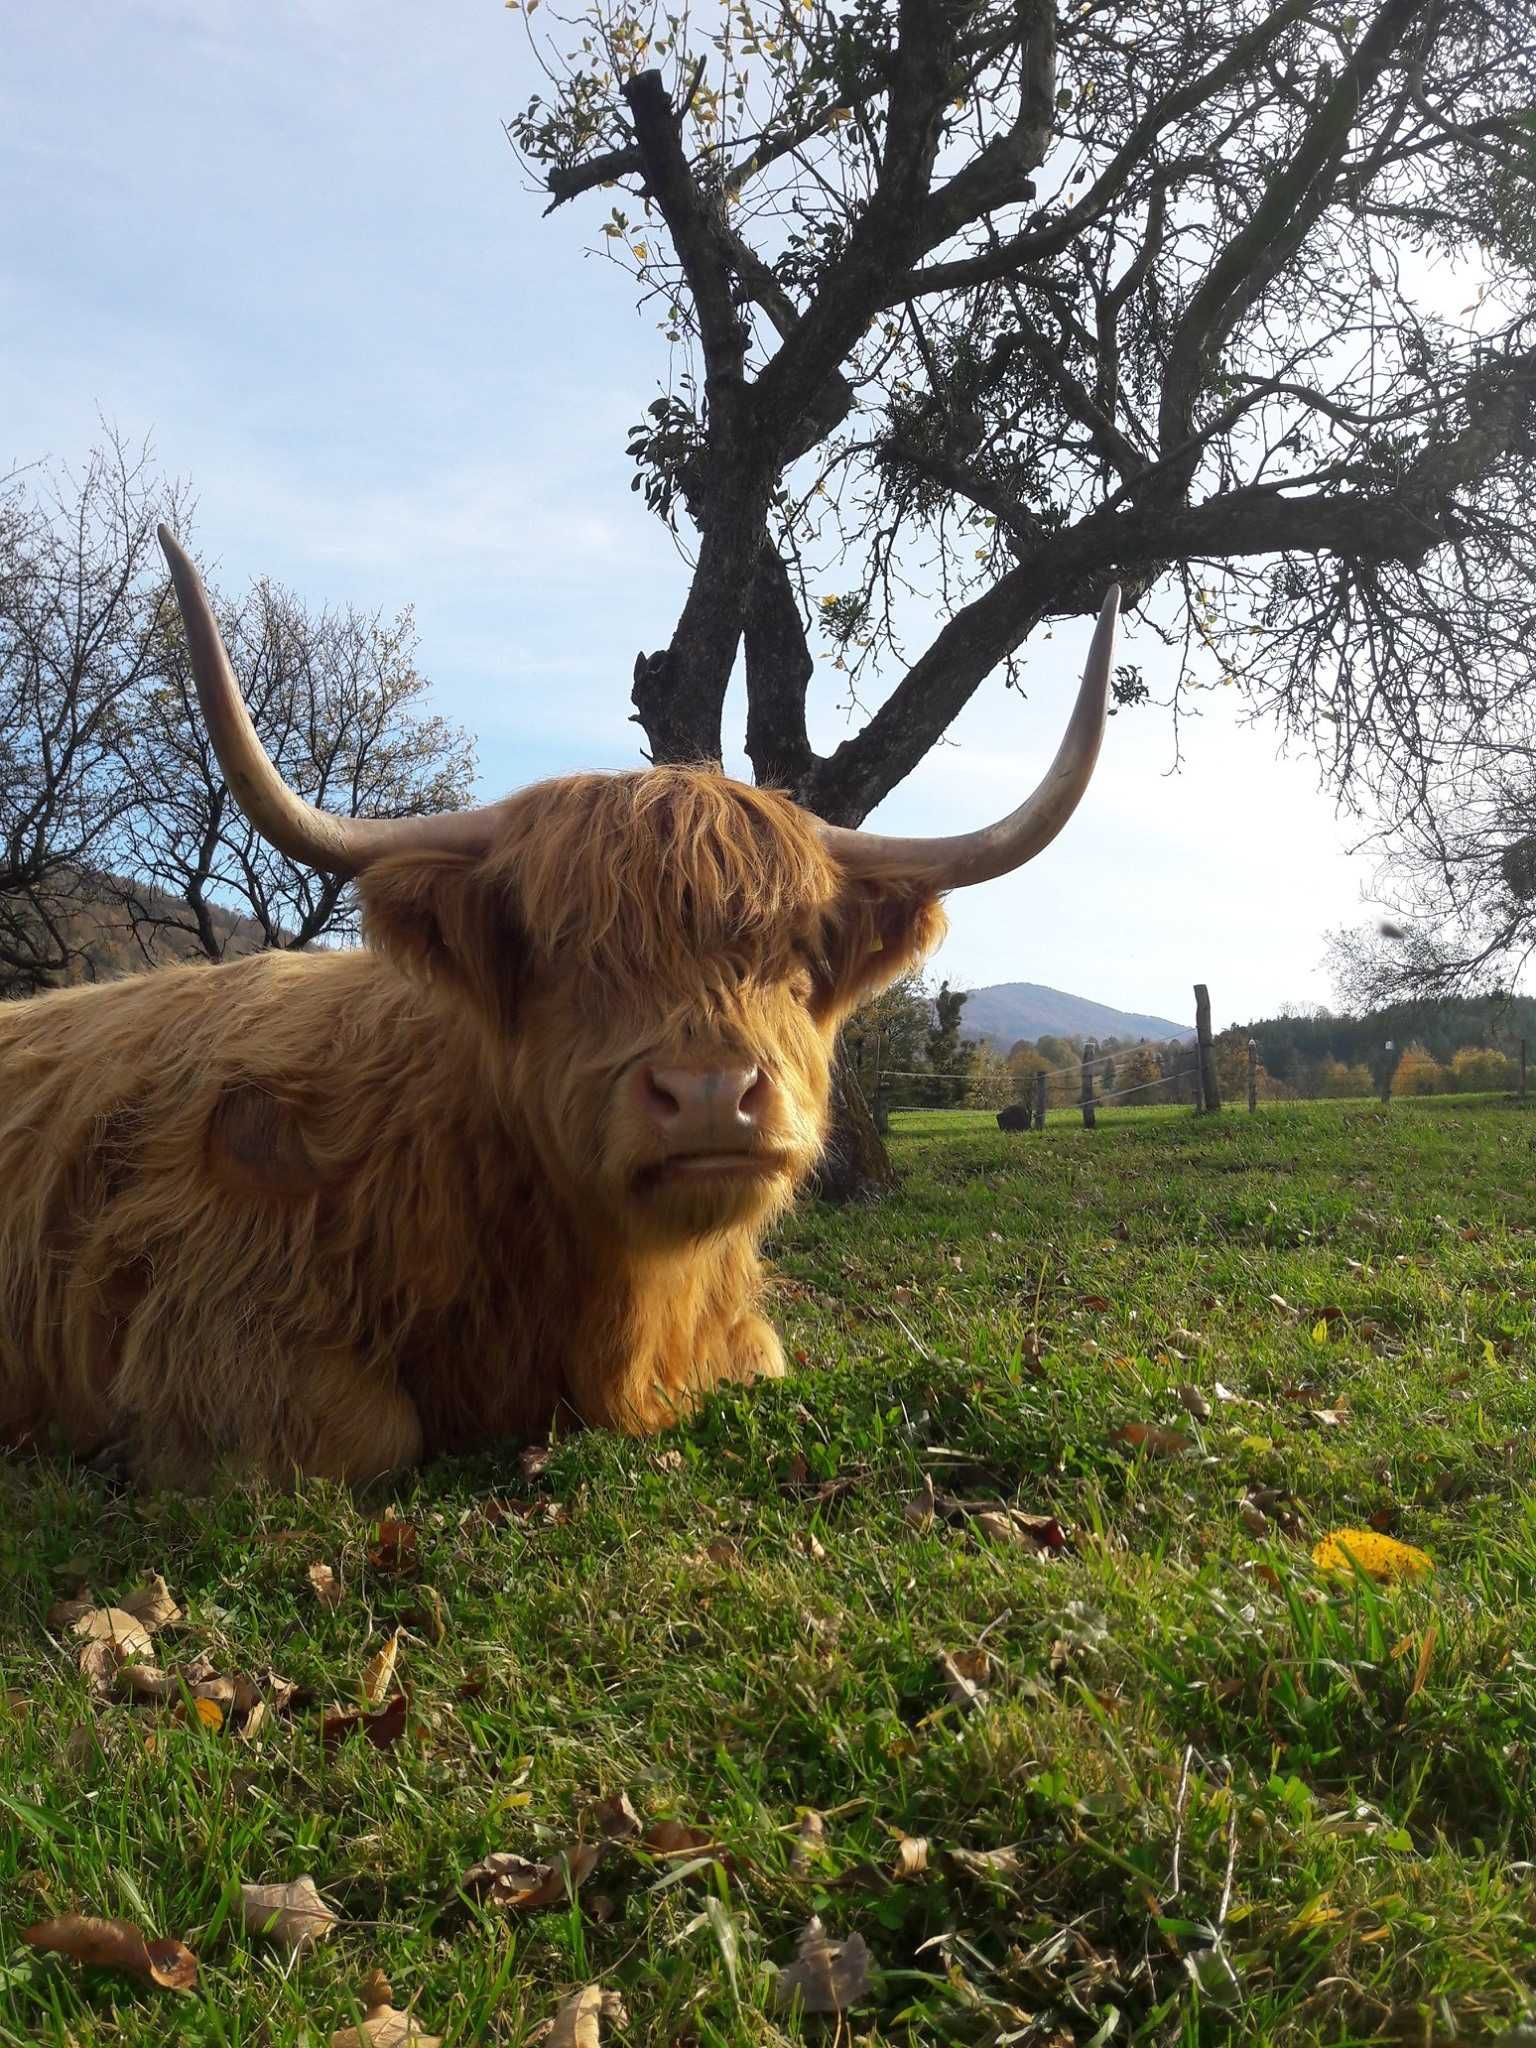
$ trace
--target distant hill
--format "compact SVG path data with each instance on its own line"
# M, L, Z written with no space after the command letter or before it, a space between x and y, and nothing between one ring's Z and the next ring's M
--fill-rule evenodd
M1192 1023L1125 1011L1046 986L1029 983L1009 983L971 991L961 1018L962 1035L989 1040L1005 1050L1020 1040L1034 1040L1045 1034L1068 1037L1160 1040L1194 1037Z

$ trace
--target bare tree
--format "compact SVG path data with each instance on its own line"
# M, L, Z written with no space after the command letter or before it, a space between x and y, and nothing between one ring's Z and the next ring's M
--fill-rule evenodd
M346 607L312 614L293 594L261 581L238 606L220 605L224 636L263 744L289 785L312 802L341 816L403 817L462 807L470 798L475 772L473 747L464 732L423 708L429 685L416 666L416 636L409 610L392 619ZM264 947L295 948L356 934L356 901L343 883L285 859L253 830L230 792L197 706L179 615L163 616L153 682L121 747L122 771L136 798L119 834L119 883L114 892L145 954L190 947L214 959Z
M103 854L135 799L120 770L119 749L134 704L153 665L167 591L155 531L157 519L177 517L183 494L155 478L147 454L109 435L78 477L46 470L13 482L0 504L0 992L20 993L92 967L90 901L98 895Z
M944 734L987 676L1006 672L1049 620L1093 611L1115 578L1187 652L1207 649L1256 706L1312 740L1340 787L1399 816L1432 801L1432 773L1532 683L1536 343L1533 41L1527 0L1096 0L1058 12L1042 0L748 0L684 15L591 0L573 16L547 10L528 30L549 82L508 130L552 206L603 190L602 247L631 270L674 347L672 379L631 440L647 502L686 537L692 575L667 648L637 663L633 703L656 760L719 757L727 681L744 650L747 750L756 770L840 824L857 825ZM813 750L805 718L821 639L858 725L827 755ZM927 645L905 645L918 596L944 619Z
M182 632L155 532L160 519L186 530L188 494L158 478L149 454L108 433L79 476L44 469L12 479L0 498L0 994L15 994L144 960L312 943L356 931L355 902L341 884L288 862L253 832L230 796L195 702ZM287 592L262 582L237 605L220 606L262 740L292 786L340 815L402 816L460 807L474 781L473 749L463 732L429 711L409 610L392 619L345 608L313 613Z

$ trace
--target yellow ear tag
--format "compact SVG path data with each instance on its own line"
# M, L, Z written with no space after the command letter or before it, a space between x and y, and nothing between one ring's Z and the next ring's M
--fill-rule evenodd
M884 942L883 938L876 936L871 943L869 950L873 953L877 953L884 950Z

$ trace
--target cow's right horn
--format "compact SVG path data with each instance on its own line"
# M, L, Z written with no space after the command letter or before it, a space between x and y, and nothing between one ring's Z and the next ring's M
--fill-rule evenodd
M213 611L197 569L172 532L162 523L158 530L185 627L194 680L215 751L243 812L260 834L287 857L337 876L351 876L381 856L415 848L478 853L491 842L491 816L483 809L401 820L341 818L314 807L289 788L266 755L235 677Z
M849 873L890 877L917 877L938 892L991 880L1015 870L1044 849L1068 821L1085 792L1095 766L1104 732L1121 591L1112 584L1103 601L1077 700L1056 757L1037 788L1013 813L991 825L950 837L903 838L822 824L823 843Z

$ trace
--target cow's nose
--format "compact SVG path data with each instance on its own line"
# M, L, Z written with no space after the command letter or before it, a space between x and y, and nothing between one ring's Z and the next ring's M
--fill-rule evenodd
M742 1063L715 1067L647 1067L641 1077L644 1107L673 1152L740 1148L757 1133L771 1085L756 1065Z

